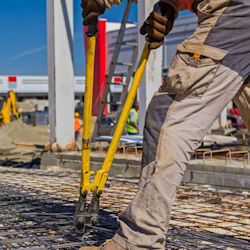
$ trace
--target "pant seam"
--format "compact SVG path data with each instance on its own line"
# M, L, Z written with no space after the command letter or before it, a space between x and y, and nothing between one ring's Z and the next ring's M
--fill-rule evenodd
M166 117L164 121L160 130L160 133L159 138L157 143L157 147L155 159L158 162L160 158L159 156L160 152L159 148L160 149L159 145L162 140L162 137L164 133L165 127L167 122L171 121L172 117L171 118L172 114L172 111L174 108L176 104L176 100L174 100L172 104L170 106L167 112Z

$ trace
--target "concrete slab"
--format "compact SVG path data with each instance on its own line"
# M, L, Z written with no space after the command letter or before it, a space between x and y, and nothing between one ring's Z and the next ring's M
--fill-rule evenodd
M182 182L184 182L213 185L227 187L250 189L250 166L244 166L242 162L240 165L232 162L225 164L225 160L211 160L203 162L202 160L191 160L189 163ZM44 153L41 162L41 169L47 169L60 168L65 170L76 171L80 171L81 167L81 152L66 152L64 153ZM133 177L139 177L141 165L141 157L131 154L117 154L113 162L109 175L112 176ZM104 152L93 152L91 155L90 164L93 171L99 170L102 166L106 153Z

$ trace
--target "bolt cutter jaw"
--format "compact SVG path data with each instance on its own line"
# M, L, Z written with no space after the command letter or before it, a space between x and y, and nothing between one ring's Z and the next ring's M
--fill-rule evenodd
M100 196L93 192L93 196L91 201L89 205L87 207L87 195L80 194L80 195L76 208L73 221L74 221L74 226L77 231L84 233L88 231L88 228L90 228L98 223L99 209L99 204Z
M80 232L84 232L85 230L85 218L84 214L86 213L86 198L87 196L80 193L80 195L75 211L73 220L75 229Z

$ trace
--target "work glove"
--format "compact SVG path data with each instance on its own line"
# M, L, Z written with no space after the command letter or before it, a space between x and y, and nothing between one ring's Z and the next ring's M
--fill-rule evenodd
M143 24L139 32L143 35L148 35L150 44L149 47L150 49L154 49L158 48L163 44L165 36L170 32L173 26L175 18L175 11L173 7L163 1L160 1L155 4L154 9L150 14L149 16Z
M93 22L97 20L98 16L103 14L105 11L105 7L100 6L100 4L95 0L82 0L81 2L81 6L83 9L82 13L83 21L83 25L89 25Z

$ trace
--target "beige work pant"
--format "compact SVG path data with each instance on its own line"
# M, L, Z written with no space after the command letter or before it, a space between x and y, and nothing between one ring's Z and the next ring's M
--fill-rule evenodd
M164 249L166 233L168 228L172 206L179 186L183 177L188 162L193 152L197 149L213 123L228 103L233 99L238 106L248 128L250 131L250 84L247 84L247 79L250 74L250 1L237 0L232 6L228 0L205 0L197 6L197 12L199 19L198 27L193 35L177 47L178 51L169 69L165 82L155 94L148 108L145 121L143 151L142 168L138 192L130 205L119 217L120 223L120 228L113 239L125 249ZM226 25L232 25L232 29L237 28L241 30L242 36L238 36L231 40L230 28ZM235 23L231 24L228 19L236 17ZM199 59L194 53L201 54ZM222 41L219 37L223 35L219 33L224 33ZM249 45L244 42L247 37ZM238 55L233 56L236 50Z

